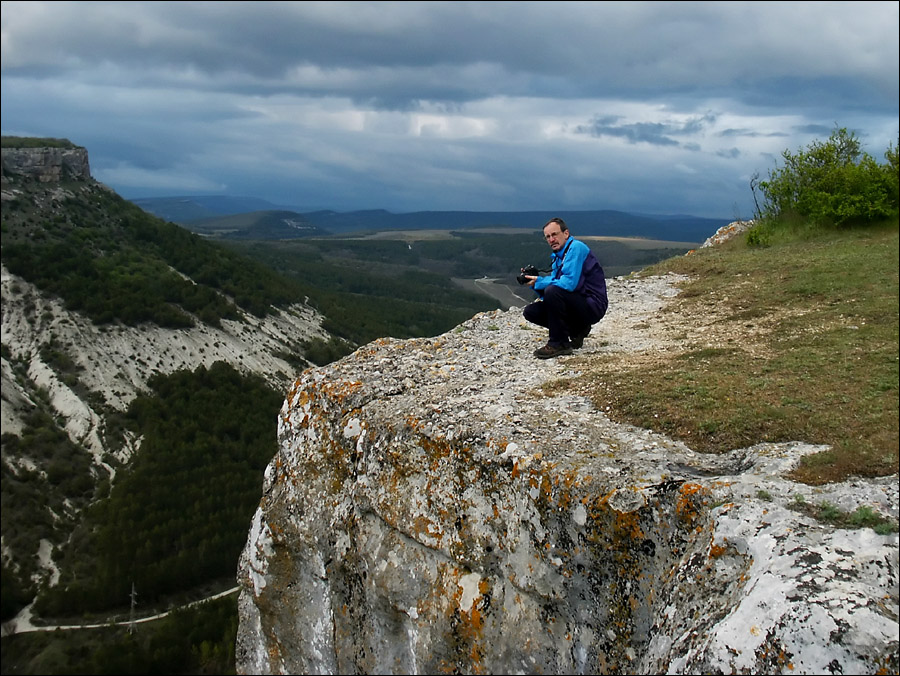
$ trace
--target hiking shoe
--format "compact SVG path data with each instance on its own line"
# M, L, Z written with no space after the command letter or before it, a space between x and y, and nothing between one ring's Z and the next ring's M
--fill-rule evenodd
M533 352L535 356L541 359L545 359L554 358L559 356L572 354L573 350L569 345L555 346L549 343Z
M583 345L584 339L589 335L591 331L591 327L587 326L584 331L574 335L571 338L571 346L576 349L580 349Z

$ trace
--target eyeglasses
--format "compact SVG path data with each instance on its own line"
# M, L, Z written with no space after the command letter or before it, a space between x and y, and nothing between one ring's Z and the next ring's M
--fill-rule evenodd
M544 235L545 239L549 240L552 238L557 238L561 236L563 232L559 231L555 231L557 232L551 232Z

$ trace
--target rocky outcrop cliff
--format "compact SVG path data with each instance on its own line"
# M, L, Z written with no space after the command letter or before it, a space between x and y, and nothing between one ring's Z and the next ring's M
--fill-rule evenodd
M263 495L239 566L240 602L236 658L238 673L896 673L898 666L898 537L865 530L842 530L814 521L795 508L801 502L827 501L849 511L863 504L897 518L897 478L815 487L790 482L785 476L804 454L823 450L802 443L762 444L711 457L649 431L613 422L579 395L543 393L540 386L574 372L576 357L540 362L531 353L547 337L514 311L479 314L449 333L430 339L376 341L334 364L305 371L289 390L279 420L280 451L266 470ZM661 349L647 329L676 288L677 277L610 280L610 312L585 343L585 351L633 352Z
M31 148L2 148L2 175L12 174L33 179L43 183L58 182L65 179L78 179L85 180L91 178L88 154L86 148L36 147Z

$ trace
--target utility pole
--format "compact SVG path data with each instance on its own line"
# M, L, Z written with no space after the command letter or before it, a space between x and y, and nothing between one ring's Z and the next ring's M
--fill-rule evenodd
M137 594L134 583L132 583L131 598L130 620L129 627L129 633L133 635L134 629L134 618Z

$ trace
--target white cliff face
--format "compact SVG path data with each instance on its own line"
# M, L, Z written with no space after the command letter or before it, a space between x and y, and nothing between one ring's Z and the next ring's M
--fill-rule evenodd
M280 450L266 471L263 495L238 569L240 622L236 657L238 673L873 673L898 669L898 538L863 530L841 530L817 522L792 508L799 497L852 510L862 504L897 518L897 478L815 487L792 483L784 477L803 455L823 449L800 443L764 444L709 457L661 435L611 421L578 395L543 395L541 385L573 374L574 358L541 361L531 354L547 337L514 310L480 314L444 335L428 339L375 341L336 363L305 371L289 390L279 420ZM585 351L657 350L652 333L638 328L676 292L673 277L609 280L610 312L585 342Z
M262 319L246 314L243 322L223 320L221 329L199 324L191 329L165 329L153 326L130 327L122 325L98 327L81 315L67 311L59 300L45 296L29 283L3 269L0 278L2 289L2 343L8 351L2 362L3 388L2 411L3 431L15 433L21 430L23 410L33 398L36 387L45 390L53 409L65 422L64 427L73 441L83 445L99 460L107 450L102 433L104 421L93 400L88 400L71 387L41 355L41 346L51 343L69 357L78 368L77 377L81 384L116 411L124 411L137 394L145 390L150 376L211 365L217 361L226 361L239 371L262 375L273 387L282 388L293 379L296 369L277 355L296 351L301 342L312 337L328 338L321 328L321 317L307 306L297 305ZM17 376L13 363L22 364L27 379Z

